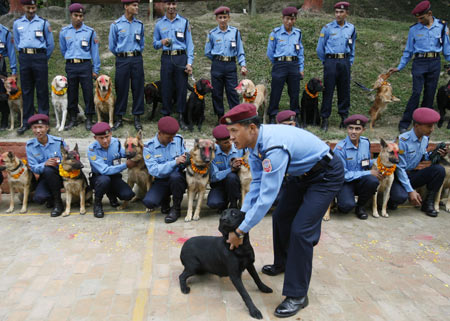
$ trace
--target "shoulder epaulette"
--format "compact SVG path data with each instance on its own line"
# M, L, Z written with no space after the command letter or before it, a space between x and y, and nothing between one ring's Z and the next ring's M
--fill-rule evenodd
M411 28L419 23L416 23L410 26L410 28Z
M57 141L62 141L64 140L60 137L52 136L53 139Z
M136 19L136 23L137 22L141 24L142 24L144 23L140 20Z
M178 14L179 17L186 20L188 23L189 21L189 20L183 16Z
M273 29L273 33L274 31L275 33L279 31L281 28L282 27L277 27Z
M406 141L409 139L406 137L400 137L401 140Z
M118 19L113 22L115 24L116 24L120 22L121 18Z
M31 140L28 140L26 144L27 146L33 144L34 143L34 139L29 139Z

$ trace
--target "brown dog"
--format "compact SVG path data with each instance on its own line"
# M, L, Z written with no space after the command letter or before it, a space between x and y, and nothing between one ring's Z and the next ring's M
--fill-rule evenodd
M97 117L98 122L102 122L102 115L107 114L109 115L109 124L111 128L113 127L114 109L115 101L115 97L112 91L112 82L110 77L105 75L100 75L96 80L94 100Z
M261 113L260 107L262 107L263 121L265 124L266 120L266 112L267 94L267 90L265 85L261 84L255 85L252 81L248 79L243 79L245 80L240 81L239 85L235 89L243 98L242 103L249 103L254 104L258 113Z
M10 112L10 126L9 130L14 130L14 117L16 113L20 115L20 127L24 126L23 125L23 107L22 92L20 88L18 87L16 78L11 76L5 78L1 77L2 82L3 81L6 92L8 96L8 104Z
M210 163L215 158L215 145L211 140L205 139L195 139L194 147L189 154L190 158L189 163L186 169L187 173L186 178L188 187L188 209L185 219L186 223L192 220L199 220L200 216L199 217L201 206L209 179ZM196 195L197 195L197 203L194 215L193 214L193 203Z
M445 205L445 210L450 213L450 154L446 153L448 154L441 160L441 164L445 169L445 176L443 184L440 189L436 197L435 204L435 210L439 212L439 202L440 202L443 195L442 193L446 191L447 197L447 201Z
M240 181L241 187L241 205L243 204L245 196L249 191L251 182L252 182L252 177L248 160L249 155L249 151L247 151L241 159L240 157L241 165L238 172L238 176Z
M392 94L392 88L391 84L386 80L391 76L392 72L387 72L387 73L379 75L375 83L374 82L373 90L377 90L375 100L369 112L370 116L370 129L373 129L375 123L379 118L381 114L386 108L388 103L401 101Z

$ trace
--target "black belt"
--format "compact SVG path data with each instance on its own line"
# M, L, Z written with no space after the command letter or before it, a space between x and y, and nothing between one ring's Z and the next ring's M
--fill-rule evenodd
M79 59L76 58L72 59L66 59L66 63L72 63L76 64L85 62L89 62L92 60L88 59Z
M301 178L305 177L309 177L314 175L323 170L328 163L333 159L333 156L334 154L332 150L328 150L330 151L320 160L306 173L299 177L301 177Z
M234 62L236 61L236 57L234 55L233 57L225 56L216 55L215 57L214 55L214 59L217 60L225 62Z
M335 54L326 54L326 58L333 59L343 59L348 57L350 55L347 53L339 53Z
M123 52L117 53L117 56L120 57L129 57L140 56L143 54L139 51L130 51L128 52Z
M440 53L438 52L428 52L424 53L415 53L414 56L416 58L436 58L440 56Z
M186 50L163 50L162 53L164 55L181 55L186 54Z
M294 61L298 61L298 57L296 56L284 56L280 57L277 57L273 59L276 61L283 61L281 62L288 61L286 62Z
M45 53L48 51L44 48L23 48L19 50L21 51L19 52L26 54L34 54L41 53Z

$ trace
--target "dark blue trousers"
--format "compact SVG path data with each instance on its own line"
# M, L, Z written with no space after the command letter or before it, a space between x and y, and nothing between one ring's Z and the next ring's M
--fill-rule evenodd
M186 178L184 172L173 171L169 177L165 178L155 178L150 189L144 197L143 202L147 208L153 209L159 207L163 202L166 206L170 201L170 195L172 195L174 200L178 200L181 202L182 198L187 186Z
M290 100L290 109L298 114L299 112L299 103L300 83L301 77L298 66L298 61L293 61L291 62L274 62L272 69L272 73L271 90L269 106L268 111L268 116L274 116L278 113L279 105L283 89L285 83L287 83L288 89L288 93Z
M350 91L351 67L349 58L339 59L326 58L324 64L324 88L322 101L322 105L320 113L322 118L329 118L331 114L333 97L335 87L337 87L338 107L338 113L343 117L347 117L349 112L350 104Z
M412 120L412 115L415 109L419 108L419 102L422 91L424 89L423 97L421 107L426 107L433 108L433 104L440 73L440 66L441 68L440 58L417 58L413 60L412 67L413 85L412 94L407 104L401 120L398 127L404 129L408 128Z
M303 178L290 179L285 182L278 205L273 213L273 230L274 264L285 267L285 275L282 295L296 297L305 296L308 291L312 270L313 248L319 241L320 237L322 219L330 203L340 189L344 181L344 172L342 162L335 156L323 171L307 179Z
M68 96L68 108L70 115L75 116L78 114L79 91L79 87L81 84L81 87L85 104L85 115L92 115L95 113L94 102L93 89L92 66L91 62L87 61L82 63L74 64L76 63L66 63L66 71L68 82L68 88L67 92Z
M226 209L229 203L237 202L241 197L241 193L239 176L234 172L230 172L222 181L211 183L211 189L208 195L207 202L208 207L215 209Z
M359 196L358 197L358 205L364 206L369 199L373 196L377 189L379 184L379 180L375 176L371 175L365 175L358 179L354 180L350 182L345 182L337 196L337 204L340 212L347 213L351 211L356 205L355 200L355 195Z
M160 73L162 92L162 100L163 106L161 112L164 116L171 115L173 96L176 95L177 107L177 113L184 113L186 106L187 85L188 78L184 70L187 63L187 57L184 53L183 55L172 56L168 55L162 55L161 60L161 69Z
M95 192L95 198L100 198L101 200L106 193L109 199L117 197L121 200L130 201L135 195L135 194L127 183L122 180L122 174L108 175L97 175L92 173L92 177L90 179L90 183Z
M9 109L8 102L8 96L7 96L3 81L0 81L0 103L1 125L5 125L6 128L8 124ZM0 68L0 74L4 76L7 76L6 64L3 59L3 64Z
M145 82L142 56L135 56L133 57L116 57L116 63L115 84L116 92L115 115L125 115L128 102L128 96L130 85L130 79L131 81L131 88L133 100L132 111L132 115L142 115L144 112L144 90Z
M36 93L38 104L38 113L49 115L49 101L48 78L48 63L46 53L29 54L19 53L20 77L21 87L23 94L23 108L24 114L23 121L26 125L28 120L35 112L34 105L34 90L36 87Z
M57 167L45 166L43 173L40 174L34 196L33 201L37 203L42 204L51 199L58 194L63 186L63 182Z
M230 109L239 104L239 97L235 89L238 85L238 81L235 61L225 62L213 59L211 69L211 80L213 88L212 93L212 97L214 112L218 115L223 115L224 113L223 93L225 88L228 104Z

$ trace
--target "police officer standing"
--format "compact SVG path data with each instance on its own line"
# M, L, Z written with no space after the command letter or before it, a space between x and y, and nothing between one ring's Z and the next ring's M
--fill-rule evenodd
M138 0L121 0L125 11L123 16L111 24L109 36L109 49L116 57L116 72L115 77L116 99L115 112L116 120L112 129L115 130L123 125L122 117L126 112L130 80L133 99L132 113L134 116L134 126L136 130L141 130L140 115L144 114L144 87L145 83L144 74L142 53L144 49L144 26L142 22L134 17L138 14Z
M366 127L364 127L368 120L364 115L357 114L349 117L344 121L348 134L346 138L337 143L334 150L335 156L339 158L343 163L345 176L345 182L337 196L337 202L338 208L341 212L346 213L350 212L355 207L355 213L359 219L366 220L368 217L364 207L376 191L380 181L384 176L377 170L372 170L373 160L371 160L370 143L368 139L362 135ZM355 205L355 195L358 195L358 201Z
M161 112L165 117L171 114L173 97L176 97L178 117L182 130L187 128L182 116L186 107L187 81L187 75L192 73L192 66L194 58L194 45L192 39L189 21L185 18L177 14L177 1L169 0L164 0L166 15L156 22L153 38L153 47L156 49L162 49L161 66L160 74L162 90L162 100L163 106Z
M267 125L260 125L255 106L251 104L240 104L225 114L220 122L227 125L231 140L238 149L249 148L250 153L249 160L253 180L248 193L245 198L241 211L245 212L245 219L236 230L230 233L227 241L232 249L241 245L245 234L258 223L270 209L281 187L285 173L296 179L291 179L284 185L279 203L273 214L273 232L275 259L275 264L265 266L262 271L269 270L275 275L285 271L283 294L287 297L275 310L276 317L290 317L309 304L307 294L312 270L313 248L319 241L322 219L329 205L341 187L344 179L344 173L341 161L333 155L327 144L311 133L293 126Z
M179 129L179 124L173 117L165 116L158 121L158 132L155 137L145 144L143 153L149 174L153 176L154 180L150 189L144 197L143 202L147 208L152 209L161 206L161 213L166 214L165 221L167 223L175 222L180 216L181 212L181 204L187 184L184 170L187 159L185 146L182 136L176 134ZM170 208L170 195L173 195L173 206Z
M390 198L388 204L388 208L394 210L398 205L403 203L409 198L410 202L416 205L421 205L421 210L427 215L435 218L438 214L434 207L434 200L436 195L443 183L445 176L445 169L439 164L434 164L425 168L419 165L422 159L429 160L429 154L427 150L429 138L434 129L434 124L439 121L440 117L439 113L430 108L423 107L416 109L413 113L413 128L409 131L404 133L399 136L399 163L395 172L396 176L391 189ZM414 190L426 184L427 190L426 198L422 201L420 194ZM447 153L447 149L440 149L437 151L443 158Z
M341 117L340 128L345 128L344 121L348 116L350 105L350 89L351 67L354 61L356 34L356 30L353 24L346 21L350 4L347 2L339 2L334 5L336 20L325 25L321 30L317 46L317 55L322 62L324 67L324 88L321 111L321 115L322 121L321 128L324 132L328 130L328 118L331 116L334 88L337 87L338 102L338 112Z
M5 58L8 57L12 76L16 77L17 70L16 63L16 57L14 48L13 39L11 32L4 26L0 23L0 75L7 77L7 70L6 65ZM8 119L9 113L8 98L6 94L6 90L4 86L3 82L0 82L0 111L1 115L0 130L5 130L8 126Z
M49 117L44 114L35 114L28 119L28 124L31 128L35 137L26 142L26 150L28 165L32 172L39 175L39 178L33 199L37 203L42 204L47 202L47 208L53 208L51 212L51 217L56 217L61 215L64 209L60 191L63 186L63 182L59 172L59 165L62 157L61 152L61 145L66 146L62 139L48 134L49 128Z
M106 194L112 207L117 207L120 205L116 198L127 201L131 200L135 195L129 185L122 180L121 172L128 168L136 167L136 163L131 160L122 163L121 159L126 157L125 152L118 139L112 136L111 129L108 123L100 122L92 126L91 130L96 141L90 145L87 153L92 171L90 180L91 186L95 190L94 211L94 216L98 218L104 218L104 213L102 203L103 196Z
M304 76L304 49L302 43L302 34L300 29L294 27L297 17L298 10L294 7L287 7L282 11L283 19L282 17L283 25L274 29L270 34L267 49L267 55L272 64L272 76L270 100L268 110L270 124L274 124L284 85L287 81L288 90L288 94L290 98L290 109L296 113L299 121L299 103L300 81Z
M211 71L211 79L213 88L212 97L214 110L220 120L224 113L223 95L224 85L228 102L230 109L239 104L239 97L235 89L238 85L236 67L236 59L241 67L241 73L245 76L248 71L246 67L245 54L240 32L237 28L228 25L230 18L230 8L222 6L214 10L218 26L209 32L205 46L205 56L212 60Z
M92 80L97 78L100 68L100 62L98 42L97 36L93 28L87 26L83 23L84 17L85 9L80 3L74 3L69 6L71 16L72 24L63 28L60 33L59 37L61 52L66 61L66 72L68 80L68 109L70 117L70 122L66 125L65 130L68 130L77 125L78 103L79 84L81 84L85 105L86 120L85 125L86 129L90 131L92 124L92 117L95 112L93 96L93 84Z
M20 0L25 12L24 16L14 21L13 28L15 48L19 51L20 77L21 87L23 94L23 126L17 130L18 134L23 134L29 127L27 121L34 113L34 89L36 86L36 94L38 102L38 113L48 115L49 111L48 72L48 61L54 49L54 40L50 25L48 21L36 15L36 0Z
M417 18L418 22L410 27L407 43L400 62L396 68L390 68L389 71L397 72L403 69L414 55L412 68L413 84L412 94L407 104L401 120L398 127L400 133L406 132L411 122L413 112L419 105L419 101L423 87L424 89L423 99L421 106L428 106L432 109L440 72L440 53L442 52L446 60L450 62L450 49L449 30L445 22L432 16L431 5L429 1L422 1L413 9L412 14Z

